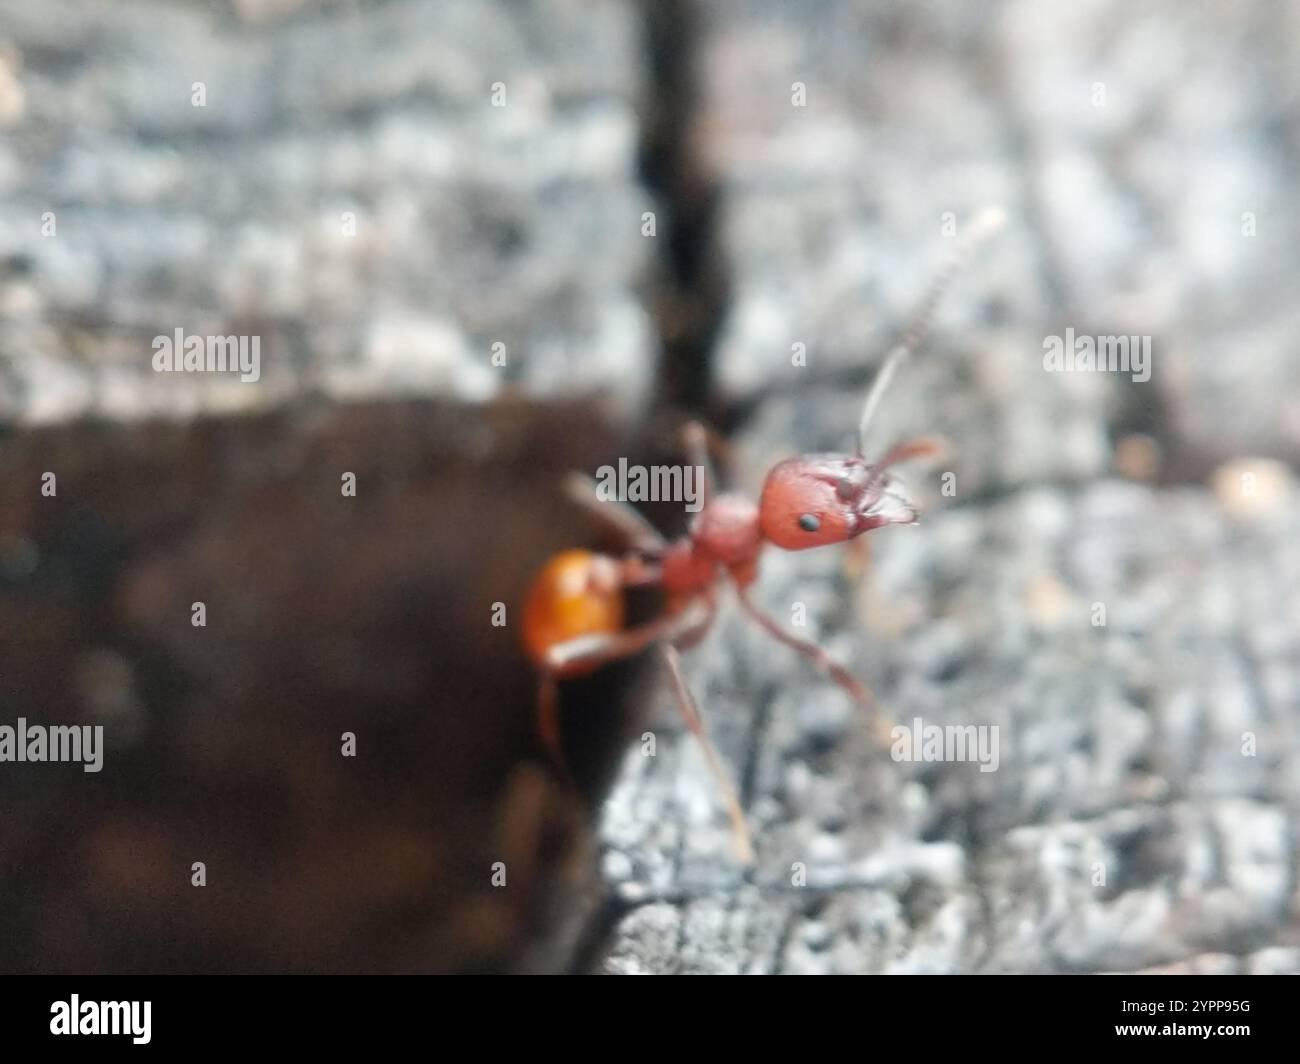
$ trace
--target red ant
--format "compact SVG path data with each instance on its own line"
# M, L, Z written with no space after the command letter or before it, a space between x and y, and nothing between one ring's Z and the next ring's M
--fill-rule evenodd
M535 579L525 604L523 634L527 651L541 671L538 710L538 734L567 777L560 739L557 680L578 676L655 646L668 670L679 711L701 745L732 820L738 855L746 864L753 859L748 829L735 789L705 731L703 721L682 675L677 650L699 642L716 618L718 587L729 580L745 612L769 635L803 655L863 706L871 705L868 689L817 645L789 633L755 604L749 593L764 543L792 551L845 542L885 525L914 523L920 514L888 471L895 463L936 453L935 442L923 439L900 443L874 464L865 459L867 431L879 403L896 370L924 337L937 302L950 280L981 240L1001 224L1000 214L988 210L977 217L945 267L941 269L903 335L885 359L864 402L855 454L807 454L780 462L768 473L758 503L734 494L713 495L704 429L694 422L685 431L688 457L704 474L704 503L685 536L670 544L633 507L600 499L591 480L574 473L565 484L571 496L624 540L628 552L621 558L578 549L555 554ZM665 592L664 614L641 626L624 630L623 592L628 588L653 585Z

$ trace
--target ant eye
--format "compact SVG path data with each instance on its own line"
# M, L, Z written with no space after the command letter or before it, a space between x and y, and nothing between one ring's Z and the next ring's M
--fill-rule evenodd
M811 533L817 532L820 527L820 521L816 516L809 514L804 514L799 517L798 522L800 528L805 531Z

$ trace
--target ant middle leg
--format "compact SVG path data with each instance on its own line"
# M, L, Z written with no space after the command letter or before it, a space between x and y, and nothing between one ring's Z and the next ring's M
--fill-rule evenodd
M754 856L750 833L737 791L710 738L697 702L686 683L680 664L679 650L695 646L706 636L717 616L717 597L711 590L702 596L705 607L700 622L684 631L672 642L659 645L659 653L669 672L675 704L686 725L701 746L732 825L734 850L738 859L745 864L752 864Z
M672 644L660 644L658 651L669 673L676 706L685 723L698 742L717 786L732 825L733 843L737 859L747 865L753 863L754 855L749 828L736 789L709 736L697 704L684 679L677 650Z
M708 621L710 613L706 604L695 602L680 611L623 631L580 636L552 646L545 654L545 668L553 674L592 669L611 662L632 657L658 642L673 642L680 638L687 637Z
M630 630L581 636L553 646L547 653L539 683L536 716L537 735L559 773L566 783L572 785L574 780L563 746L560 721L559 679L564 675L589 671L602 665L634 656L654 644L696 638L712 623L715 611L712 602L706 602Z

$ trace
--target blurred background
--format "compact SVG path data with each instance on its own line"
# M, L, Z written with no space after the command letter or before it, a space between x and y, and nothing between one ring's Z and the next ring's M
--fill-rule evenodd
M0 0L0 723L103 724L105 768L0 762L0 971L1300 972L1300 504L1294 473L1300 457L1300 222L1291 206L1300 169L1300 3L981 2L508 0ZM947 455L907 475L926 512L920 526L876 532L865 558L839 550L766 554L756 596L778 618L806 610L807 631L873 686L890 720L998 728L1000 765L892 760L842 693L727 610L686 668L755 831L756 865L738 867L704 762L676 721L653 670L634 662L565 689L565 727L586 800L559 787L532 737L535 684L512 625L530 576L552 551L599 540L556 487L564 470L671 459L684 418L710 423L727 479L749 493L790 453L848 448L872 374L965 224L992 203L1009 224L946 295L930 338L894 384L875 437L943 436ZM258 338L259 375L154 371L155 340L175 334ZM1046 370L1044 345L1065 335L1149 337L1150 374ZM668 532L682 530L680 506L650 514Z

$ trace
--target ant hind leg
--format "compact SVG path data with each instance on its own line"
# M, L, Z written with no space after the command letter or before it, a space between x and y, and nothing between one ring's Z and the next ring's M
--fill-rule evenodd
M707 504L716 492L716 478L709 452L709 431L700 421L690 420L681 427L681 437L687 461L699 471L702 478L701 491L701 502Z
M539 681L536 725L538 736L557 772L565 785L576 791L576 784L564 752L561 729L559 693L557 681L552 673L543 673Z
M592 478L576 472L567 475L562 485L570 500L582 508L599 524L615 537L625 548L654 555L661 552L667 545L665 540L650 522L630 504L619 500L608 500L601 497L597 484Z

